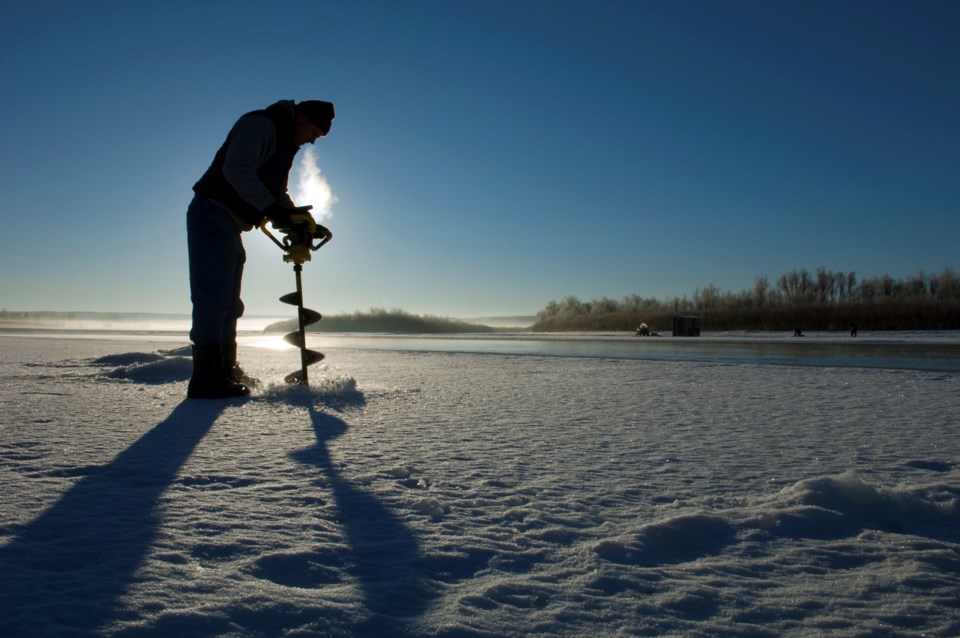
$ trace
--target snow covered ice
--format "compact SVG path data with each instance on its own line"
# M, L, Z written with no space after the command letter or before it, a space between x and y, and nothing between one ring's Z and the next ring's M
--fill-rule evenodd
M0 335L0 636L729 636L960 636L960 460L958 377L955 371L638 359L391 348L358 339L320 344L327 363L312 367L311 388L284 386L281 377L297 367L296 351L261 348L252 337L240 343L241 364L266 383L248 399L191 402L184 398L191 365L183 341L148 336L106 337Z

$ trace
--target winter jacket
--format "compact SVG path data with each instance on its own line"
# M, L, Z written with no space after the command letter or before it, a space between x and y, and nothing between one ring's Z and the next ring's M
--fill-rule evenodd
M193 188L196 195L216 202L231 212L242 229L249 230L263 221L263 209L278 201L285 206L294 206L287 193L287 180L297 148L294 144L294 101L283 100L264 109L245 114L234 125L210 166Z

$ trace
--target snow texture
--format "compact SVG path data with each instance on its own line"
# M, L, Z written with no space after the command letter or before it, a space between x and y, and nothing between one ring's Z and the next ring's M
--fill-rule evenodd
M147 336L107 339L0 335L0 636L238 636L960 636L960 463L958 374L944 371L631 359L326 347L327 363L313 367L310 388L282 385L282 376L297 366L293 352L241 344L241 364L266 382L249 399L192 402L184 398L191 367L188 349Z

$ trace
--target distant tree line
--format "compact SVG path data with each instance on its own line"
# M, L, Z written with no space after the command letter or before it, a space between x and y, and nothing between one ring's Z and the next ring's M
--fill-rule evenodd
M495 329L488 326L428 315L416 315L400 309L387 310L373 307L370 311L328 316L324 316L322 320L305 328L309 332L339 332L437 334L496 332ZM296 318L271 324L263 332L283 332L297 330L298 324Z
M604 298L583 302L572 295L559 302L552 301L538 313L533 331L616 331L633 330L642 322L648 324L652 330L667 331L671 329L673 316L696 315L701 318L701 329L707 331L742 330L846 330L852 325L871 330L924 330L960 328L960 277L949 268L938 274L927 274L921 271L902 280L886 275L858 280L854 272L834 272L821 267L812 273L804 268L782 275L772 282L767 276L758 277L753 286L738 293L721 291L712 283L695 291L692 296L665 300L629 295L620 300Z

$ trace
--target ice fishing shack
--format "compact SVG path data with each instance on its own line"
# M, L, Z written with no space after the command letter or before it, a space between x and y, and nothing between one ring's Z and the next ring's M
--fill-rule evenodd
M673 319L673 336L686 336L684 337L700 336L700 318L695 316L675 316Z

